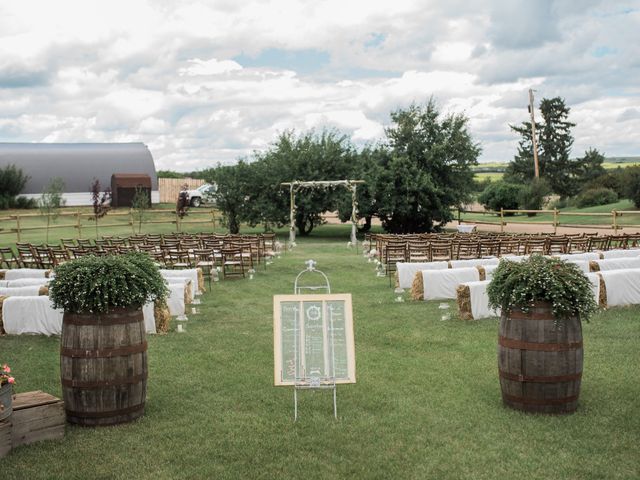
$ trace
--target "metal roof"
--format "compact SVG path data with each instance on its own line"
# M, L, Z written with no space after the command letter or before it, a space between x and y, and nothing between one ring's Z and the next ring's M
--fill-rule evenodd
M153 190L158 190L158 181L153 158L147 146L141 143L0 143L0 168L13 164L30 177L21 194L40 194L55 176L62 178L65 184L65 192L89 192L94 179L98 179L103 190L111 186L111 176L116 173L145 174L150 176Z

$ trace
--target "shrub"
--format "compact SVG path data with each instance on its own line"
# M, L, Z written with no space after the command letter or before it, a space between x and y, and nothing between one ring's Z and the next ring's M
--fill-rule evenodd
M19 208L35 208L35 201L29 199L19 198L15 197L21 193L29 178L23 171L12 164L0 168L0 209Z
M602 188L594 188L581 192L576 198L575 203L578 208L583 208L593 206L610 204L618 201L618 196L615 191L608 188L600 187Z
M518 209L519 203L518 204L521 187L517 185L511 184L501 181L490 184L478 197L478 201L487 209L494 211L500 211L500 209Z
M124 255L109 255L101 257L85 256L65 263L55 268L55 278L51 281L49 294L55 308L60 308L71 313L107 313L111 308L124 307L140 307L150 301L164 299L168 292L166 284L157 267L148 255L143 253L129 253Z
M522 187L519 196L519 204L521 209L528 210L540 210L544 204L545 196L549 194L550 188L547 182L542 179L534 179L529 186ZM535 213L529 213L528 216L535 216Z
M640 208L640 167L629 167L625 169L626 173L624 183L624 197L630 199L634 204L636 208Z
M559 320L576 316L583 320L587 321L597 308L589 280L576 265L562 260L550 258L536 254L521 262L501 261L493 276L487 290L490 307L495 308L501 308L503 313L508 313L512 307L517 307L527 312L535 301L545 301L551 303L554 316Z

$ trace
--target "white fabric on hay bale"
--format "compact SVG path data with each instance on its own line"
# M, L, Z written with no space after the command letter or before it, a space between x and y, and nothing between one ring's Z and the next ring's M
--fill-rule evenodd
M585 253L567 254L563 254L555 256L561 260L571 261L580 260L588 261L595 260L599 260L601 257L599 253L595 252L587 252Z
M41 286L35 285L34 286L16 287L0 287L0 295L5 296L38 296Z
M449 299L456 299L457 295L456 288L462 283L475 281L479 281L479 272L477 268L472 267L470 268L459 268L443 270L425 270L421 271L423 277L424 293L424 300Z
M597 273L586 273L587 278L588 278L591 283L592 288L592 292L594 295L596 304L599 304L600 288L600 279Z
M156 334L156 326L154 310L154 302L152 301L145 304L142 309L143 314L146 333L152 334Z
M161 269L160 272L163 277L169 281L173 281L177 277L185 277L191 280L192 298L195 298L196 295L200 295L201 291L204 289L204 285L200 285L198 275L198 268L192 269L179 269L173 270Z
M25 278L13 280L6 280L0 281L0 287L9 287L16 288L14 287L35 286L45 286L49 284L50 278Z
M603 259L626 258L632 257L636 257L640 256L640 249L613 249L615 250L603 251L601 252Z
M462 284L469 288L471 303L471 310L474 321L475 320L500 316L500 309L494 310L489 307L489 301L487 292L487 288L490 282L491 281L486 280L484 281L480 281L466 282Z
M494 273L498 266L497 264L495 265L486 265L482 267L484 269L485 275L485 280L489 281L490 280L492 279Z
M13 335L28 334L60 335L62 328L63 310L57 310L52 307L50 300L48 296L43 296L17 297L9 297L4 300L2 311L2 316L5 332Z
M13 269L5 271L5 280L14 280L28 278L46 278L46 273L50 270L43 269L39 269L21 268L19 269Z
M607 307L615 306L634 305L640 304L640 269L626 269L624 270L613 270L598 272L602 277L605 284L607 296Z
M424 270L440 270L449 268L447 261L437 261L435 262L428 262L418 263L420 262L410 263L400 262L396 264L399 283L399 287L405 289L410 289L414 278L417 272Z
M640 258L617 257L619 258L613 258L601 260L592 261L598 265L600 271L616 270L633 269L640 268Z
M167 300L167 304L171 316L177 316L184 315L185 313L184 291L186 287L184 281L182 281L175 283L169 283L168 286L169 290L169 294Z
M588 273L590 272L589 261L587 260L576 260L570 259L572 260L564 260L567 262L575 265L584 273Z
M493 258L470 259L462 260L453 260L449 261L450 267L453 268L466 268L478 266L498 265L500 259L491 257Z

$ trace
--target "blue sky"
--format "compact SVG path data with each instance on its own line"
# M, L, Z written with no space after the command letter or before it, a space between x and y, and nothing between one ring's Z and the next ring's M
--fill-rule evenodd
M285 130L336 129L350 136L358 146L382 140L391 111L434 98L443 112L465 112L472 136L483 146L481 161L509 161L514 155L518 138L508 128L527 119L528 88L536 89L536 98L561 96L571 109L570 119L575 123L573 156L577 156L593 146L609 156L640 155L640 41L640 2L487 0L466 1L308 1L264 0L260 1L114 0L107 2L22 0L0 4L0 142L101 142L142 141L150 147L159 169L192 170L229 162L266 148Z

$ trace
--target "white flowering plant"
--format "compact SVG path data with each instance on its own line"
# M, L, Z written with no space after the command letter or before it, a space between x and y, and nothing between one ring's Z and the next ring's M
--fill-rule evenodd
M50 282L49 295L55 308L60 308L69 313L105 313L114 308L138 308L148 302L157 300L164 301L168 293L167 283L162 277L158 268L146 253L133 252L122 255L86 256L65 263L55 268L55 278Z
M561 320L573 317L577 317L581 320L587 321L598 308L592 290L591 283L584 273L574 264L536 254L521 262L501 261L487 289L490 308L501 308L503 312L509 312L514 306L525 312L529 311L534 302L545 301L551 303L553 313L556 319Z

